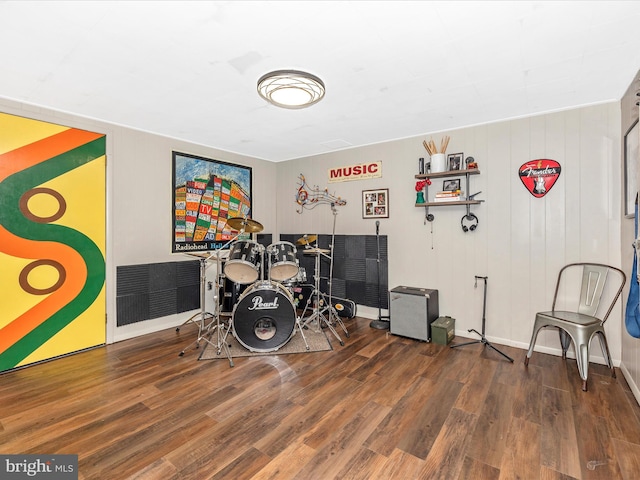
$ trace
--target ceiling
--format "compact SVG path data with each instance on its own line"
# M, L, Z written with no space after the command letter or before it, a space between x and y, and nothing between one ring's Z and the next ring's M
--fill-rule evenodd
M519 1L509 2L295 1L258 2L118 1L0 1L0 96L275 162L462 127L620 99L640 66L640 1ZM286 68L305 70L322 78L328 90L323 101L309 108L289 111L267 104L256 92L256 81L266 72Z

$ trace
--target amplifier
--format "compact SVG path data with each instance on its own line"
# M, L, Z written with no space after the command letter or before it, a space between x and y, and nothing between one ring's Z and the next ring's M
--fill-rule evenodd
M438 290L403 286L398 286L390 291L390 333L424 341L431 341L431 323L439 317Z

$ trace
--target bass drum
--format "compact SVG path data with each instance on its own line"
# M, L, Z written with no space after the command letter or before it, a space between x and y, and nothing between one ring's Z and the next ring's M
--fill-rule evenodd
M252 352L269 352L277 350L287 343L293 334L296 321L296 313L292 302L291 295L282 285L269 281L262 281L254 284L245 291L234 308L232 319L233 333L238 342Z

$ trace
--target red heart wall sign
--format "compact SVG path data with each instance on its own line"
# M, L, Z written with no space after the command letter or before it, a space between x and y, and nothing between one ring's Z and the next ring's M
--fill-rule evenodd
M524 163L519 170L519 175L520 179L529 192L536 198L544 197L551 189L559 177L561 172L561 166L557 161L548 159L538 159Z

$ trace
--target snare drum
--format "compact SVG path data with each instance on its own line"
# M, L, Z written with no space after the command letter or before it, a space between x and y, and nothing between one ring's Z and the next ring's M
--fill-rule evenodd
M258 280L261 263L261 253L262 249L261 245L256 242L250 241L236 241L231 245L230 252L224 267L224 273L228 279L236 283L243 284L249 284Z
M253 352L268 352L277 350L289 341L293 334L296 321L296 312L292 302L291 294L280 284L269 281L260 281L250 286L242 295L239 301L234 308L232 322L234 336L238 342Z
M281 282L288 280L298 274L298 260L296 256L296 247L292 243L283 241L271 244L266 248L269 256L269 278L274 281Z

